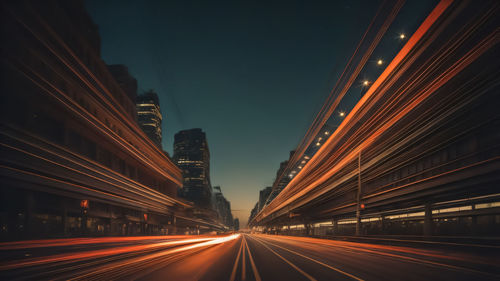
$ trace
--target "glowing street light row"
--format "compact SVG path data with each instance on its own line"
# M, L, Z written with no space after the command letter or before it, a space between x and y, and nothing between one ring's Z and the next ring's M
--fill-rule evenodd
M384 64L384 60L383 59L379 59L375 62L378 66L382 66ZM371 81L368 80L364 80L361 84L365 87L370 85ZM299 170L303 168L303 166L306 162L306 160L302 160L299 166L297 167ZM339 111L338 115L340 116L338 117L345 117L346 114L345 111ZM315 145L319 147L321 144L322 137L319 137ZM402 33L397 37L402 40L406 38L406 34ZM289 175L290 179L291 178L298 172L294 170L293 169ZM325 130L324 135L328 136L330 132L326 131ZM305 159L309 159L309 157L305 155Z
M300 169L304 168L303 167L310 158L310 156L306 155L304 155L302 160L297 168ZM298 172L294 170L292 170L288 176L290 177L288 178L293 178L293 176ZM329 135L330 133L329 131L325 131L324 133L325 135Z
M380 59L379 58L376 62L376 63L378 66L382 66L384 64L384 60ZM368 80L365 80L362 82L363 86L367 86L371 84L372 83ZM402 40L406 38L406 35L404 33L400 33L398 37Z

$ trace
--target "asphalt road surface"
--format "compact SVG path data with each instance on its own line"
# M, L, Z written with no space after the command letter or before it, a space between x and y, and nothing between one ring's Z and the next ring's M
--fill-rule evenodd
M495 248L464 250L463 247L448 245L396 246L371 243L362 243L300 237L264 235L233 234L222 236L182 236L136 237L85 238L40 240L0 243L0 280L217 280L399 280L500 280L500 249Z

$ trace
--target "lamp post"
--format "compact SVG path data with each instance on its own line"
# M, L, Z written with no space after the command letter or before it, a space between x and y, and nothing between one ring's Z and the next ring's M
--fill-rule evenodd
M360 235L361 222L361 218L360 214L362 208L363 210L365 205L360 203L361 199L361 193L362 189L361 184L361 151L360 149L358 156L358 183L357 196L356 215L356 230L355 235L358 236Z

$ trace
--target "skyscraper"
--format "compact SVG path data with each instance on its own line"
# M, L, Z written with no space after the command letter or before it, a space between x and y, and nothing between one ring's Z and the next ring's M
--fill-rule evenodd
M142 129L151 140L160 148L162 147L161 140L162 142L162 131L161 127L162 119L158 95L152 90L150 90L137 97L137 102L136 106L137 112L137 120L139 124Z
M210 156L205 133L201 129L197 128L196 129L184 130L177 133L174 138L174 153L173 160L182 171L183 177L183 186L180 191L179 195L193 202L199 207L212 208L212 204L211 200L212 194L212 190L210 182L209 167Z

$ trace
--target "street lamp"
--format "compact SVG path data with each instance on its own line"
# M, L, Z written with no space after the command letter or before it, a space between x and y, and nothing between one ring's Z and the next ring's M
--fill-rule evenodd
M405 39L405 37L406 37L404 33L401 33L399 36L400 39Z

